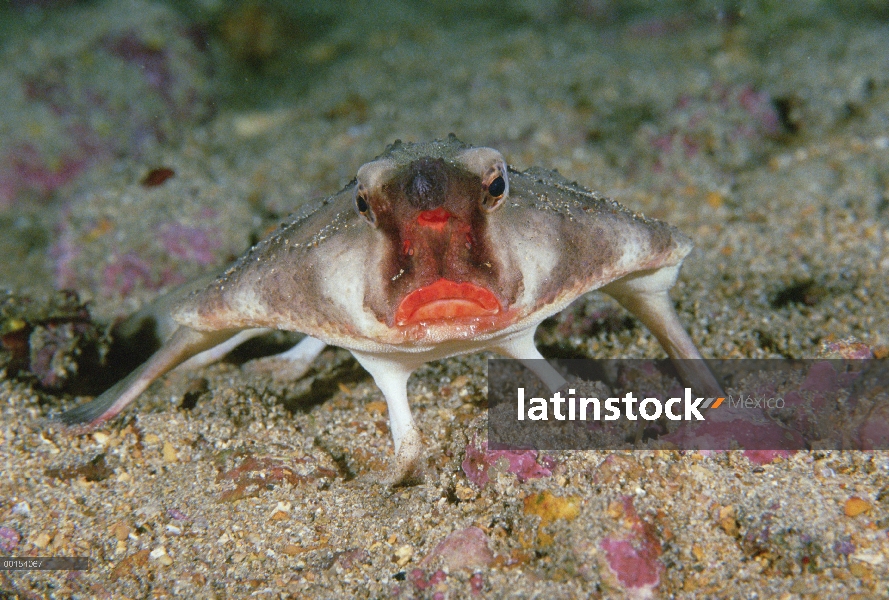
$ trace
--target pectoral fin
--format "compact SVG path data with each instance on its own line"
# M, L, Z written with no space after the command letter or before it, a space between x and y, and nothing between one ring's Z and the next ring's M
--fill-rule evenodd
M625 308L635 315L655 336L673 362L684 383L692 387L698 393L717 396L724 394L721 387L707 366L696 347L679 320L667 291L675 284L678 273L679 265L630 275L607 285L600 289L613 297Z
M531 328L514 335L498 344L493 350L506 357L518 360L531 371L553 392L562 388L567 382L563 375L556 370L539 352L534 343L534 335L536 328Z
M175 367L192 357L225 342L238 334L240 330L228 330L208 332L199 331L185 327L179 327L166 343L144 363L129 375L92 401L61 414L59 418L66 424L88 423L95 425L113 418L142 393L154 381Z

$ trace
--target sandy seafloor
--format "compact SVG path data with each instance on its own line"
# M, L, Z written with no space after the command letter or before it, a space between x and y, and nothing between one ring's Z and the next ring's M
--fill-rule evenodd
M544 166L686 232L696 244L672 293L682 320L706 357L815 357L825 344L854 340L884 358L889 331L889 14L878 2L824 3L676 3L651 14L628 4L606 2L426 5L393 2L327 6L324 13L283 4L255 14L206 2L179 5L189 16L160 11L207 30L213 64L202 92L217 99L215 112L170 126L177 135L134 152L122 151L44 193L9 192L0 215L0 285L38 306L56 286L74 287L100 328L138 308L178 281L220 267L310 197L336 192L392 140L421 141L457 134L464 142L498 148L516 168ZM89 398L69 389L52 390L25 368L0 380L0 532L4 556L91 556L94 566L86 572L0 572L0 596L5 598L486 597L876 598L889 596L889 453L812 450L759 465L740 452L550 452L537 458L539 478L516 477L505 460L493 461L484 488L467 478L460 464L486 434L485 355L471 355L426 365L411 378L408 393L428 448L423 482L391 490L364 477L383 473L392 452L381 393L345 351L328 348L306 379L287 383L253 367L251 351L195 372L173 373L151 387L127 412L90 435L77 435L45 418ZM538 333L545 352L594 357L661 357L664 352L638 322L615 316L613 302L593 293ZM7 7L4 13L2 79L10 85L27 67L49 73L46 45L28 44L56 26L70 33L118 27L109 20L150 14L143 4L112 12L97 3L49 10ZM67 113L48 111L45 124L8 101L1 107L5 142L30 126L44 132ZM151 189L138 183L157 166L173 167L175 177ZM195 228L179 239L151 233L169 220ZM238 43L238 26L268 36L271 51L258 41ZM308 14L313 18L296 39L285 33ZM106 71L84 74L116 91ZM34 152L53 158L53 146L36 143ZM110 268L122 255L131 271Z

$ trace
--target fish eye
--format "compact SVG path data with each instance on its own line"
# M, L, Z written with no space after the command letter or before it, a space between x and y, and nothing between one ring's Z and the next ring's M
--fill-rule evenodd
M484 211L491 212L498 208L503 202L509 193L509 184L503 167L494 166L485 179L490 181L485 187L485 193L482 198L481 204Z
M362 187L357 190L355 194L355 206L358 213L373 226L375 223L375 216L367 200L366 191Z
M505 191L506 187L506 182L502 176L499 176L491 182L488 187L488 191L491 196L495 198L502 196Z

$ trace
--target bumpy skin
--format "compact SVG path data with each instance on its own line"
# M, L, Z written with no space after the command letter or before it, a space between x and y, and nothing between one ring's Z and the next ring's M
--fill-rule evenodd
M614 201L600 197L548 170L513 171L495 149L468 147L453 138L421 144L392 144L381 156L361 168L355 181L337 194L304 209L208 285L175 304L171 316L180 326L164 347L142 367L94 401L63 416L68 422L103 421L115 415L160 375L198 353L213 357L247 336L269 329L299 330L326 343L346 347L372 375L388 401L396 457L391 483L410 477L423 451L407 402L406 385L410 372L429 360L487 349L521 360L540 359L532 338L539 323L588 291L600 289L614 296L652 331L672 358L701 358L677 318L668 295L692 241L668 225L632 214ZM566 382L557 372L538 360L527 363L554 390ZM715 381L704 367L681 373L706 391L719 392ZM310 340L294 355L305 361L324 346Z
M479 339L517 330L556 312L582 294L634 272L679 265L691 249L691 241L674 228L657 221L637 217L613 201L596 196L552 172L534 169L523 173L508 171L509 193L502 206L488 214L480 207L484 188L480 177L461 164L445 169L442 207L459 218L449 219L444 232L415 226L419 211L393 189L368 199L378 224L372 227L355 209L356 182L285 225L254 248L208 287L189 298L172 314L175 321L198 330L255 327L268 327L304 332L345 348L372 351L424 349L452 339ZM400 326L394 320L400 300L409 292L441 278L474 282L492 291L505 309L497 315L464 320ZM467 147L455 141L393 146L375 162L404 165L382 173L397 179L380 188L395 188L411 175L409 164L428 155L456 162ZM404 253L404 241L410 239L412 255Z

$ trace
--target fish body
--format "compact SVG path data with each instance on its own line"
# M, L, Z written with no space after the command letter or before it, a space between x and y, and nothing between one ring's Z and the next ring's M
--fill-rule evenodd
M62 415L67 422L101 422L113 417L165 372L198 355L216 357L241 340L275 328L309 335L291 354L306 362L328 344L347 348L371 374L386 398L396 454L390 481L400 481L413 473L422 454L422 443L408 404L406 386L409 375L425 362L487 349L525 362L554 391L566 383L560 374L541 359L532 339L538 325L587 292L597 289L609 294L646 324L672 358L693 360L701 356L679 321L668 295L693 242L664 222L645 218L550 171L536 168L521 172L510 168L501 154L490 148L468 146L454 139L415 144L393 143L384 153L358 170L356 179L337 194L308 205L212 281L167 304L177 328L162 348L137 370L90 403ZM707 371L684 374L714 391L719 387Z

